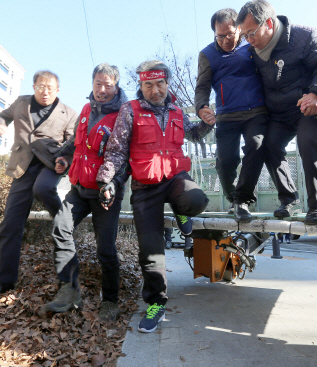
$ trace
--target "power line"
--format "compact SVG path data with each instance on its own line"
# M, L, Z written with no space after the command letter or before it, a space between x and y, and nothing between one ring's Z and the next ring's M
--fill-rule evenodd
M87 35L89 46L91 57L93 65L93 68L95 64L93 55L92 50L89 34L88 28L87 17L85 7L84 0L82 0L84 11L85 17L86 29Z
M197 52L199 52L198 41L198 37L197 24L196 11L196 7L195 0L194 1L194 5L195 17L196 33L197 50Z
M165 24L167 30L167 34L169 34L169 32L165 16L162 4L162 1L160 0L161 9L162 11Z

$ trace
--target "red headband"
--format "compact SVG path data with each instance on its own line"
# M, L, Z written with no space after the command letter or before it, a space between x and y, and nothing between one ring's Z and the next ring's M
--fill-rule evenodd
M152 80L156 79L167 78L165 71L161 70L152 70L148 71L142 72L138 75L140 76L140 81Z

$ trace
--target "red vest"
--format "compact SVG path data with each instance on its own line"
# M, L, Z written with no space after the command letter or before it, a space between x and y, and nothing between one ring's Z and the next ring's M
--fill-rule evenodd
M78 181L84 188L98 189L98 186L96 182L96 178L99 168L104 162L104 156L98 157L98 153L101 141L105 133L102 129L105 125L111 132L119 112L114 112L107 115L103 118L93 127L88 136L87 133L89 117L91 110L90 104L88 102L84 107L81 113L76 133L75 143L76 149L73 158L73 162L70 168L69 173L70 182L75 185Z
M182 171L189 171L191 166L191 162L189 157L185 157L181 147L183 143L185 134L183 124L183 115L181 110L177 106L175 111L169 111L169 120L165 132L162 131L153 112L142 108L137 100L130 101L134 114L133 128L130 146L130 162L132 173L132 178L144 184L155 184L161 182L164 177L170 179Z

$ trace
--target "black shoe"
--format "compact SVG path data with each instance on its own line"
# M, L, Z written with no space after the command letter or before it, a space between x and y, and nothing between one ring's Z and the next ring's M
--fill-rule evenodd
M170 241L166 241L165 245L165 249L171 249L172 245L172 242Z
M118 305L119 304L108 301L103 301L101 304L99 314L100 319L103 321L109 320L113 321L117 320L120 314L120 310Z
M306 215L304 222L305 225L317 225L317 209L309 209Z
M230 205L228 209L228 214L234 214L234 204L232 203L230 203Z
M14 283L0 283L0 294L3 293L7 292L7 291L15 289L14 288Z
M78 308L82 306L82 302L79 288L74 288L70 282L68 283L62 283L58 292L55 298L52 302L46 304L45 307L46 312L54 312L56 313L61 312L65 312L72 308Z
M281 204L281 205L278 209L274 211L274 216L283 218L286 217L290 217L294 215L295 214L300 214L302 211L298 203L294 202L293 203L287 204Z
M238 222L244 222L248 223L248 222L252 221L252 216L248 208L248 204L244 203L240 203L242 204L234 204L234 210L235 220Z

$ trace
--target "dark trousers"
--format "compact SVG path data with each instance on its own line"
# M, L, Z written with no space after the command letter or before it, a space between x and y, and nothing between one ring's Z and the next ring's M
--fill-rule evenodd
M295 118L285 122L271 120L270 122L265 144L267 152L267 157L266 164L279 194L279 199L282 204L287 204L299 199L294 182L291 177L290 169L285 157L287 144L297 135L297 142L302 161L305 174L307 194L308 194L308 207L312 209L317 209L317 118L301 115L300 118Z
M22 177L13 180L7 200L4 214L4 218L0 225L0 283L15 283L18 278L18 270L20 257L20 253L24 226L29 214L34 198L42 202L45 207L53 217L54 217L61 205L60 199L57 193L56 187L62 176L47 168L42 163L38 163L29 167Z
M89 199L82 197L76 187L72 186L71 190L66 196L59 211L55 217L53 224L53 230L52 234L55 241L55 266L58 277L61 282L72 282L74 287L78 287L78 261L75 240L73 234L74 230L78 225L88 214L92 213L92 221L96 238L97 248L97 255L102 271L102 285L103 301L117 302L119 289L119 263L115 244L117 235L118 224L121 207L122 199L115 198L113 205L107 211L102 207L98 198L94 199Z
M170 242L172 241L172 237L173 229L171 228L164 228L164 235L165 241L169 241Z
M139 261L142 271L144 279L144 283L142 295L145 302L151 304L157 303L163 305L167 302L167 287L165 267L165 254L164 250L165 246L164 236L164 203L170 203L175 213L192 217L197 215L204 211L208 203L208 199L204 193L186 172L179 174L167 181L144 189L134 190L131 197L131 203L133 207L134 219L138 237L139 247Z
M216 132L217 155L216 162L216 169L225 195L230 202L240 203L256 201L254 191L264 163L265 155L263 142L268 126L267 115L262 114L244 121L218 122ZM243 135L246 144L243 148L244 156L242 160L242 167L236 188L234 182L237 175L237 168L240 162L240 143L241 135Z

